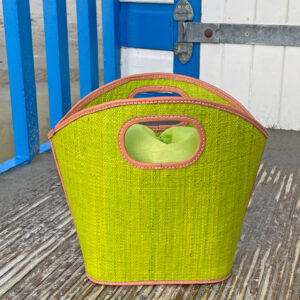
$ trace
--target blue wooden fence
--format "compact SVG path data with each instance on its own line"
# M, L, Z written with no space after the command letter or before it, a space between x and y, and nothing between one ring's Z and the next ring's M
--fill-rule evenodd
M49 143L39 145L39 134L33 54L29 0L2 0L5 30L11 101L15 151L15 157L5 162L0 164L0 174L19 165L28 163L39 153L50 150ZM70 86L67 25L66 0L43 0L44 21L47 65L49 98L50 128L54 126L70 108ZM98 87L99 83L98 70L98 58L96 8L96 0L76 0L77 10L80 80L80 88L82 97Z
M23 163L29 163L34 156L50 149L49 143L39 145L39 136L34 68L29 0L2 0L3 8L10 87L15 150L15 157L5 162L0 165L0 174ZM172 51L177 38L177 27L178 23L173 20L174 9L179 0L175 0L173 4L119 2L118 0L102 0L103 45L104 67L104 82L106 83L120 77L120 46ZM43 0L43 8L47 64L49 99L50 126L52 129L70 108L70 81L69 68L66 0ZM96 0L76 0L77 13L80 85L81 98L99 86ZM187 64L182 64L174 54L174 73L190 75L199 78L199 45L195 44L192 57ZM189 0L194 10L194 21L200 22L201 0Z

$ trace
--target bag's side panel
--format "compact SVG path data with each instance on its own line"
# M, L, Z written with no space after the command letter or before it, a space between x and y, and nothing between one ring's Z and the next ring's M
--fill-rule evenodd
M92 278L99 281L118 282L176 280L211 280L225 277L230 273L235 250L247 205L266 140L265 136L250 123L233 114L210 107L179 103L177 104L151 104L123 106L101 111L79 118L56 133L52 140L82 248L87 274ZM182 169L145 170L130 166L121 156L118 145L118 135L120 127L129 119L139 115L162 115L172 114L187 115L198 120L205 130L206 141L205 149L200 157L194 164Z

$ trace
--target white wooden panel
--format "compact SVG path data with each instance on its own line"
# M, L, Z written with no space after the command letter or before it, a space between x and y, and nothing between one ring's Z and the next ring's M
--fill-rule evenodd
M200 55L200 78L218 86L231 94L251 110L254 116L266 126L271 127L300 130L300 118L297 113L300 112L300 64L300 48L287 47L233 45L214 45L202 44ZM300 24L300 0L248 0L244 1L236 0L202 0L202 22L246 23L265 24Z
M282 47L277 47L255 46L254 53L252 77L252 82L249 107L250 112L261 122L268 128L278 128L279 124L278 116L280 103L281 84L282 76L282 71L283 51Z
M200 79L210 83L218 87L221 87L222 59L223 49L223 45L211 44L201 44L200 47ZM221 0L216 0L212 1L206 0L202 2L202 11L201 22L208 22L217 23L223 21L224 7L225 1Z
M223 47L222 68L221 81L221 88L225 90L239 100L244 106L248 108L249 101L250 81L250 74L249 70L251 66L253 46L244 45L235 45L225 44ZM255 16L255 1L251 0L242 1L238 0L228 0L224 8L223 23L253 23Z
M173 73L173 52L170 51L152 50L133 48L121 48L121 76L123 77L129 75L140 73L155 72L166 72Z
M291 0L289 1L288 14L288 20L289 24L294 25L300 25L300 5L299 0Z
M221 88L223 89L233 96L246 107L248 108L249 102L249 95L251 79L251 72L249 72L252 60L252 47L245 45L232 45L228 44L223 47L222 67L221 80Z
M202 44L200 48L200 79L210 83L218 87L221 87L222 61L222 57L223 49L224 48L219 45L213 44Z
M200 78L211 83L216 85L238 99L244 106L248 107L250 84L250 74L249 70L252 62L252 47L243 45L216 45L202 44L200 54ZM248 1L230 0L226 1L218 0L207 1L207 0L203 2L202 9L203 7L202 22L238 23L251 23L254 21L255 11L255 1L247 0Z
M281 128L289 129L300 130L300 48L292 47L286 47L285 58L283 66L283 73L284 75L282 85L282 91L280 108L279 113L279 120ZM300 25L300 0L290 0L288 11L288 23L292 25Z
M253 59L252 84L251 91L252 89L251 97L249 101L249 108L255 117L267 127L278 128L280 127L279 120L279 113L283 73L284 47L266 46L255 46L255 49ZM286 22L287 12L287 0L275 0L269 1L261 0L257 0L256 23L263 24L283 24Z
M289 0L256 0L257 1L256 18L256 23L261 24L283 24L287 22L287 14L288 4Z
M280 128L289 129L300 130L300 48L288 47L286 48L284 68L283 72L284 76L282 84L282 89L281 102L279 114Z
M202 11L201 20L204 24L209 22L214 23L222 22L224 17L224 9L225 1L223 0L203 0L202 3ZM205 46L207 45L202 45Z
M226 5L224 7L224 12L223 21L226 23L253 23L253 22L255 18L255 13L256 1L254 0L229 0L225 1Z

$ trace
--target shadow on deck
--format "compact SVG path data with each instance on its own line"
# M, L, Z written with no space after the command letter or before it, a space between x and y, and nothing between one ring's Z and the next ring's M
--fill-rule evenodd
M0 176L0 298L9 299L158 299L299 299L300 287L300 263L299 259L300 245L300 213L300 133L272 130L258 174L254 191L250 201L236 253L231 277L225 282L207 285L171 285L123 287L106 287L93 284L85 277L83 262L75 230L52 158L52 153L46 153L35 159L31 165L22 167Z

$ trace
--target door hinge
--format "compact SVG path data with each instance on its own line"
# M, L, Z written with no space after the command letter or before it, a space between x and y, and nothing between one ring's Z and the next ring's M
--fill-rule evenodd
M180 0L177 4L175 8L173 17L175 21L189 21L193 19L194 15L193 9L191 5L188 1L189 0Z
M181 27L185 27L188 21L192 20L194 16L193 8L192 7L188 0L180 0L177 4L174 10L174 14L173 17L175 21L178 21ZM174 51L177 56L181 62L181 63L186 64L190 59L192 55L193 47L193 42L179 41L174 45Z
M300 47L300 26L292 25L272 25L250 24L238 24L216 23L204 23L190 22L194 16L193 8L192 7L188 0L180 0L175 7L173 19L178 22L178 38L177 42L174 46L174 52L178 57L182 64L186 64L191 58L193 50L193 43L212 43L235 44L258 45L285 46L296 46Z

